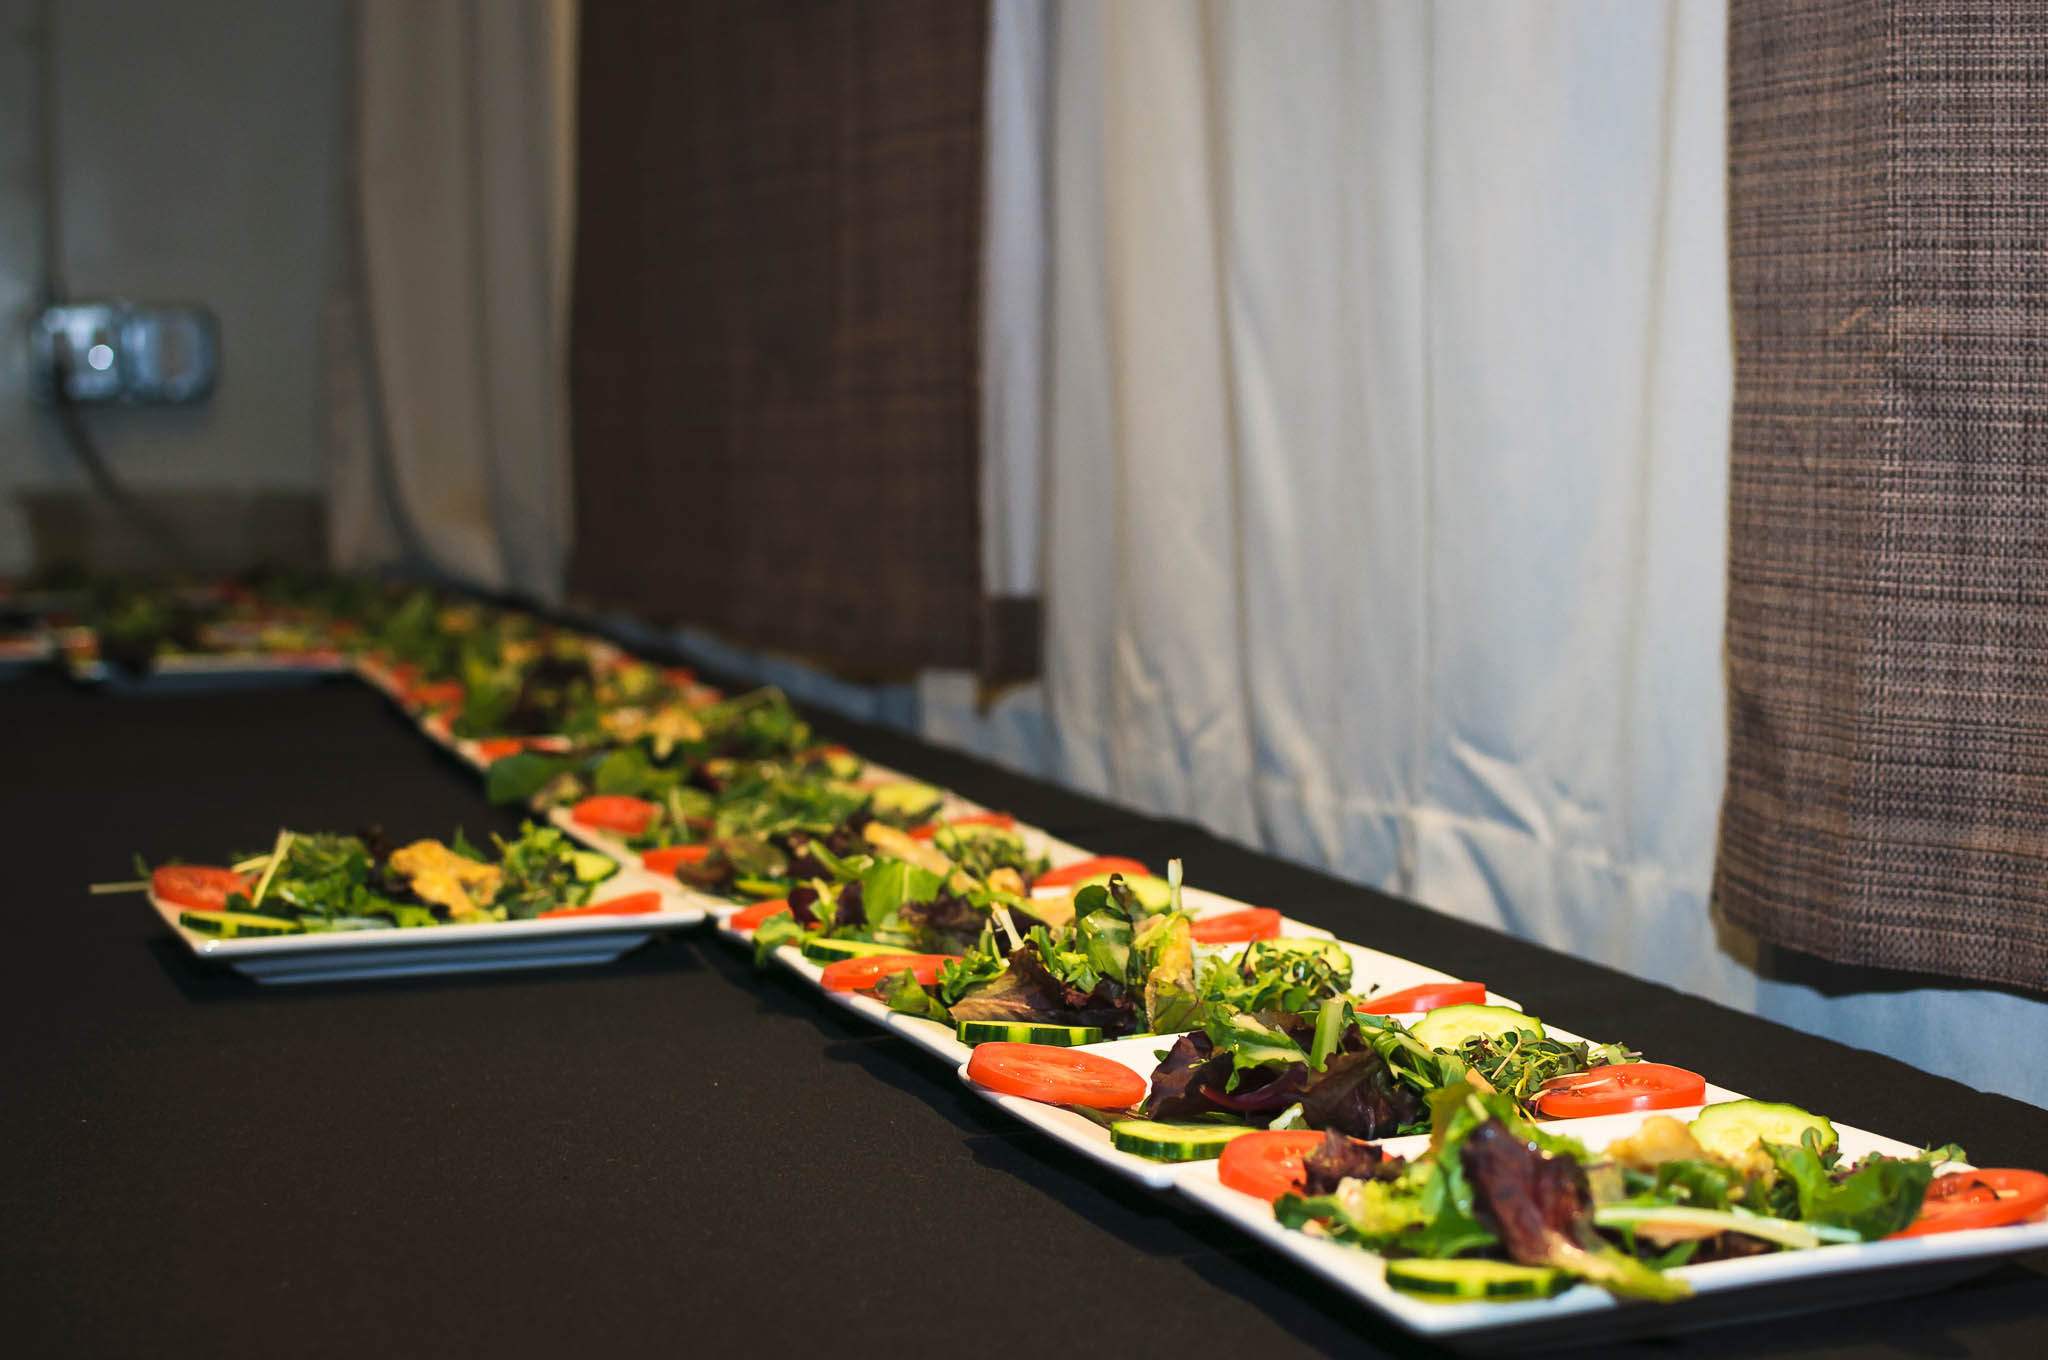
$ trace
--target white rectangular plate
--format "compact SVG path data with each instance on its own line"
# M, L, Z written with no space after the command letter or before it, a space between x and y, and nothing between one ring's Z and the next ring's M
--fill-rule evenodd
M1284 1228L1273 1218L1269 1204L1221 1185L1213 1162L1181 1164L1173 1185L1199 1205L1414 1332L1435 1337L1457 1336L1480 1348L1616 1338L1732 1321L1746 1317L1819 1309L1871 1297L1891 1297L1940 1286L2011 1255L2048 1246L2048 1222L1895 1241L1837 1245L1681 1268L1675 1274L1691 1282L1697 1297L1672 1305L1619 1304L1606 1292L1584 1284L1552 1299L1496 1303L1435 1303L1393 1290L1384 1279L1384 1258L1370 1251ZM1550 1125L1597 1149L1639 1128L1647 1114L1627 1114ZM1836 1124L1845 1162L1873 1152L1907 1156L1918 1149L1854 1127ZM1386 1152L1411 1156L1427 1147L1427 1137L1387 1140ZM1695 1108L1660 1112L1685 1121L1698 1112Z
M582 965L609 962L656 934L700 924L706 914L695 905L665 891L662 911L630 916L597 916L234 939L214 938L177 925L179 908L150 895L151 904L197 957L223 962L259 982L279 984ZM606 897L662 888L662 879L630 868L602 886Z
M324 652L300 654L246 653L193 653L158 657L147 674L132 677L97 659L71 662L68 670L73 679L83 683L104 684L123 691L172 690L190 691L217 688L297 683L350 672L351 664L342 654Z
M932 1055L951 1067L958 1068L972 1055L973 1047L960 1041L954 1028L929 1018L891 1011L887 1014L885 1022L889 1028L914 1046Z
M796 947L785 945L775 951L772 961L805 981L824 998L843 1009L848 1010L879 1029L887 1029L890 1013L886 1005L877 998L859 993L827 990L821 983L823 966L804 957Z
M54 653L55 647L50 637L44 632L18 634L0 638L0 673L37 666L47 661Z
M1353 957L1355 983L1361 987L1376 984L1379 991L1392 991L1426 982L1450 980L1447 975L1371 949L1346 943L1343 948ZM888 1027L912 1044L958 1069L971 1055L973 1047L960 1041L952 1028L927 1018L894 1012L876 1002ZM736 905L706 898L701 900L717 921L720 934L740 947L752 949L751 933L729 929L726 923L738 909ZM1287 934L1329 939L1329 932L1288 920ZM1091 1140L1108 1148L1108 1132L1078 1116L1073 1117L1089 1129ZM1488 992L1488 1003L1519 1008L1513 1000ZM1198 953L1207 954L1241 946L1198 946ZM1201 913L1213 908L1213 903L1189 903ZM1156 1045L1171 1044L1171 1038L1151 1040ZM1148 1076L1155 1063L1148 1062L1143 1071ZM599 841L586 836L587 843L597 846ZM804 960L805 968L814 970L818 967ZM789 954L802 958L794 949L786 949Z
M1106 1128L1072 1109L994 1092L971 1080L964 1060L957 1069L961 1081L983 1099L1083 1156L1138 1184L1161 1190L1173 1187L1181 1165L1136 1156L1116 1149ZM1171 1046L1177 1036L1143 1035L1086 1046L1081 1050L1115 1061L1148 1080L1158 1065L1158 1053Z
M1160 1189L1172 1184L1178 1171L1188 1163L1166 1163L1116 1150L1107 1127L1066 1108L988 1091L969 1080L965 1063L972 1049L953 1040L960 1057L959 1074L962 1080L991 1103L1077 1152L1141 1184ZM1083 1046L1080 1050L1112 1059L1150 1081L1162 1054L1179 1036L1146 1035ZM1742 1098L1738 1093L1708 1082L1705 1103ZM1578 1136L1578 1130L1598 1121L1542 1121L1548 1126ZM1547 1026L1549 1035L1567 1043L1579 1042L1581 1036ZM892 1021L911 1021L915 1017L891 1016ZM1411 1024L1419 1015L1396 1017ZM1489 994L1489 1003L1500 1004L1504 1001ZM1389 1140L1390 1147L1404 1140ZM926 1020L931 1029L941 1028Z
M487 772L493 761L484 757L481 739L470 737L453 738L452 748L458 757L480 773ZM525 745L523 749L549 755L568 754L573 748L569 738L561 736L541 736L520 739Z
M589 848L609 856L621 865L624 872L646 875L668 895L721 922L743 909L746 904L696 890L668 875L653 874L642 867L641 856L623 838L577 823L567 807L554 807L547 812L547 820L570 837Z

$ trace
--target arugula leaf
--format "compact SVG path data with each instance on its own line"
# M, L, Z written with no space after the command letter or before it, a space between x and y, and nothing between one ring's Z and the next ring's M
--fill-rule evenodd
M1385 1060L1369 1048L1332 1056L1323 1075L1310 1082L1301 1099L1305 1117L1312 1127L1342 1132L1358 1138L1371 1139L1396 1135L1421 1126L1422 1104L1413 1091L1399 1083Z
M1013 830L988 826L955 826L943 823L933 838L932 844L976 880L985 880L998 869L1012 868L1028 879L1043 873L1049 862L1044 856L1033 857L1028 854L1022 836Z
M1402 1244L1417 1255L1444 1258L1494 1246L1500 1239L1478 1220L1473 1189L1459 1159L1439 1157L1428 1164L1421 1190L1422 1221L1404 1237Z
M1837 1181L1823 1158L1817 1130L1807 1129L1798 1147L1766 1142L1762 1145L1780 1172L1796 1189L1799 1222L1851 1228L1869 1242L1907 1228L1918 1214L1933 1175L1933 1164L1921 1158L1867 1158Z
M492 763L486 773L486 795L493 804L525 803L531 801L544 787L558 776L572 772L576 763L573 758L532 751L523 751L502 758Z
M941 875L901 860L883 859L876 861L860 875L861 899L869 921L879 924L894 917L906 903L930 901L937 893L942 883Z
M1119 914L1109 911L1098 911L1075 918L1073 929L1079 951L1097 974L1119 978L1128 976L1133 936L1131 923Z
M938 980L939 998L944 1005L949 1007L957 1003L969 989L988 982L1001 975L1006 968L1006 961L992 932L985 932L977 944L964 955L942 966Z
M1176 1032L1198 1025L1205 1011L1201 1000L1195 991L1193 941L1188 917L1176 909L1145 919L1133 934L1127 979L1133 991L1142 997L1147 1026L1156 1032ZM1111 880L1112 894L1124 887L1120 875Z
M647 756L638 746L626 746L612 750L602 757L592 771L591 780L594 791L599 794L644 795L666 781L659 778Z
M1352 1021L1353 1012L1349 1001L1341 996L1331 998L1323 1003L1318 1012L1315 1030L1307 1061L1312 1071L1320 1072L1324 1070L1330 1056L1340 1048Z
M785 944L800 945L806 934L806 928L795 920L794 916L788 913L778 912L760 924L754 932L754 956L757 966L765 966L777 948Z
M1232 1059L1232 1071L1223 1089L1232 1093L1238 1089L1245 1073L1269 1066L1284 1067L1308 1063L1309 1056L1289 1034L1253 1015L1240 1013L1212 1019L1204 1028L1216 1051L1228 1053Z
M595 885L582 881L576 870L575 856L578 846L556 827L523 822L519 836L510 842L495 837L505 878L495 902L511 919L532 919L544 911L563 906L585 905L592 897Z
M883 979L874 990L891 1011L925 1017L946 1025L951 1023L950 1014L945 1005L918 982L910 970L906 969Z
M1658 1200L1720 1210L1735 1207L1749 1199L1747 1178L1734 1167L1709 1159L1692 1158L1663 1163L1656 1169L1653 1193Z

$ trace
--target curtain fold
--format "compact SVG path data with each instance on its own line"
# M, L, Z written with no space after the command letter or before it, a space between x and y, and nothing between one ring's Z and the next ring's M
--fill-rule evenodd
M480 586L560 599L570 531L566 356L573 199L573 61L577 19L576 0L356 0L354 160L351 183L356 266L333 310L331 393L336 447L330 469L330 544L337 567L364 567L405 559Z

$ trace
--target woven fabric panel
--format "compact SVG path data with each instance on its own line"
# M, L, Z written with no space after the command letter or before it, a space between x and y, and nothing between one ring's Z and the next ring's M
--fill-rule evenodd
M1733 0L1730 11L1729 211L1736 351L1727 644L1731 742L1715 896L1729 920L1766 940L1830 959L2038 989L2048 987L2048 1Z
M859 4L748 0L611 0L582 9L577 239L572 372L576 522L571 588L583 598L660 620L701 624L744 644L796 653L859 676L904 675L924 665L979 665L983 624L978 481L979 265L987 15L986 0L863 0Z

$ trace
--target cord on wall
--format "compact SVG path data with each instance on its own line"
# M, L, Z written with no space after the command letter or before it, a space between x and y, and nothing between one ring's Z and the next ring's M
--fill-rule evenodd
M97 494L111 505L139 532L175 563L183 566L193 561L191 549L168 523L139 502L108 465L71 394L71 374L77 358L67 336L52 336L50 397L64 440ZM63 303L68 297L62 248L60 185L58 171L56 70L54 0L39 0L37 26L38 175L41 198L42 291L45 310Z

